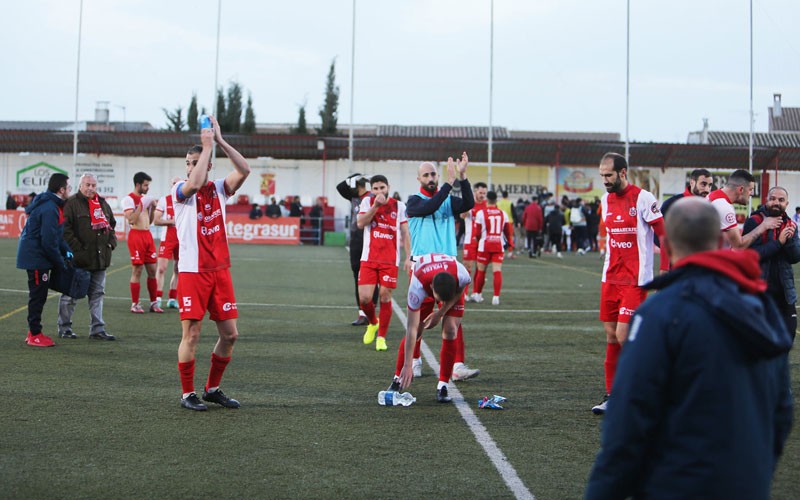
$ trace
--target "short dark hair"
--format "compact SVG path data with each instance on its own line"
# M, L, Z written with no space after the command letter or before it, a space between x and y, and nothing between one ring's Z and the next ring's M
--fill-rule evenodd
M690 178L695 181L697 181L701 176L706 177L712 177L712 175L708 170L703 168L693 170L690 174Z
M610 159L613 161L613 170L617 173L624 169L628 170L628 163L624 156L617 153L612 152L608 152L601 158L601 163L606 161Z
M440 272L434 276L432 283L432 288L443 302L447 302L453 299L456 295L458 291L458 283L453 275L447 272Z
M736 186L743 186L751 182L755 182L755 179L752 174L748 171L743 169L740 169L733 172L729 177L727 183Z
M503 198L507 198L508 196L508 192L504 190L503 192L502 190L502 196Z
M486 199L491 202L496 202L498 197L496 192L494 191L488 191L486 195Z
M370 184L372 184L376 182L380 182L384 183L388 186L389 185L388 180L384 175L377 174L370 178Z
M152 181L152 179L149 175L144 172L138 172L134 175L133 179L134 185L141 184L142 184L146 181Z
M62 173L53 173L48 182L48 191L55 193L57 193L60 189L68 187L68 181L69 177Z
M193 145L187 150L187 155L190 154L201 154L203 149L204 148L200 145Z
M488 188L487 184L483 182L478 182L473 185L475 189L480 188Z

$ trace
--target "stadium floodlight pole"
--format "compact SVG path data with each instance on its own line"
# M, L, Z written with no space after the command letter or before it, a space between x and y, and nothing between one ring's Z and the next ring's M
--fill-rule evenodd
M625 156L626 162L629 162L629 112L630 90L630 0L627 0L626 25L626 86L625 137Z
M77 160L78 134L78 123L79 101L80 62L82 30L82 22L83 0L81 0L79 10L78 42L77 51L76 76L75 109L73 136L73 172L76 179L78 175Z
M489 76L489 116L488 139L488 155L487 153L488 162L487 183L492 190L492 182L493 145L493 43L494 21L494 0L491 0L490 5L490 53Z
M750 123L749 134L749 172L752 176L753 168L753 155L754 133L754 122L753 99L753 85L754 81L753 70L753 2L750 0L749 4L750 10L750 17L749 21L750 25L750 61L749 102L749 119ZM748 214L752 212L752 198L748 196L748 206L747 210Z
M352 9L352 27L351 50L351 63L350 98L350 112L349 135L348 143L349 163L349 173L353 174L354 168L354 84L355 49L356 23L356 0L353 0Z
M214 105L212 114L216 116L218 105L219 96L218 87L219 53L220 49L221 16L221 8L222 0L218 0L217 32L216 39L215 73L214 82ZM216 142L212 140L212 165L216 158Z

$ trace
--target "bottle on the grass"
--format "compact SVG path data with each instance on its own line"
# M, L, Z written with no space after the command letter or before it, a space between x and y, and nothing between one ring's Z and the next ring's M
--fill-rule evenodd
M378 401L380 405L391 406L409 406L416 402L416 398L407 392L402 393L395 391L388 391L380 391L378 394Z

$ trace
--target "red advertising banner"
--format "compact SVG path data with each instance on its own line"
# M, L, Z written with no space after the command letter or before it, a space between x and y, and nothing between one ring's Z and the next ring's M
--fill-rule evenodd
M300 219L296 217L266 218L251 220L248 215L227 213L226 218L226 227L228 242L233 243L258 244L275 244L296 245L300 243Z
M0 238L17 238L19 237L27 219L27 215L24 211L10 210L0 210Z

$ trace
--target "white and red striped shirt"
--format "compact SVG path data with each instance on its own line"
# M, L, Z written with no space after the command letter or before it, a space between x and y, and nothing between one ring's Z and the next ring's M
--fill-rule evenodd
M191 197L183 199L180 190L185 181L179 182L172 188L171 194L176 201L174 208L177 234L181 259L180 272L210 272L230 268L230 258L225 225L225 204L228 198L235 193L226 193L224 178L209 182Z
M174 220L175 218L174 205L172 201L172 194L160 198L156 206L156 210L162 212L164 220ZM160 234L160 240L170 242L177 241L177 231L175 226L162 226Z
M399 266L400 258L400 228L402 224L407 224L406 207L404 203L393 198L388 198L386 204L378 208L370 224L363 229L363 245L361 261L392 264ZM366 214L374 204L375 196L370 196L363 199L360 206L359 214Z
M471 282L470 274L466 269L455 257L442 254L427 254L419 257L415 266L408 289L407 302L408 309L414 311L419 310L424 300L429 297L433 297L432 284L434 277L441 272L447 272L456 278L459 288L462 288Z
M620 285L642 285L652 280L653 274L654 232L651 225L662 218L657 201L651 193L630 183L621 194L605 193L601 199L601 216L607 230L606 252L602 276L602 282Z

